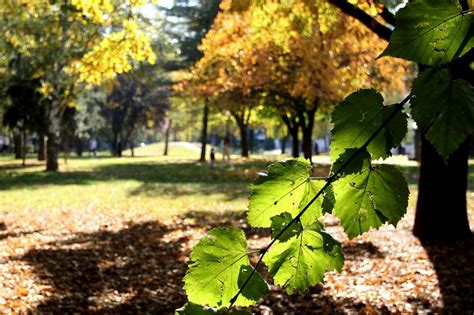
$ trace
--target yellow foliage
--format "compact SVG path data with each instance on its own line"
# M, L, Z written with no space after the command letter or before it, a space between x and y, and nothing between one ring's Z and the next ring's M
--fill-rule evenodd
M132 60L137 61L147 61L153 64L156 60L156 56L153 51L150 44L150 38L143 32L138 29L138 24L134 21L127 20L123 22L123 30L111 34L105 38L79 61L75 65L75 69L79 74L79 80L85 82L92 84L99 84L104 81L114 78L117 73L121 73L129 71L132 67Z

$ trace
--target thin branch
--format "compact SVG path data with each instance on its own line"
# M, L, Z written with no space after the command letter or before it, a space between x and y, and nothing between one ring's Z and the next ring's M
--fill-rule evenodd
M230 310L239 296L243 291L260 265L265 255L271 247L286 231L292 224L301 218L306 211L315 201L333 182L337 180L342 172L358 155L364 151L367 147L390 122L395 116L412 97L410 93L404 100L394 106L395 107L393 111L359 149L346 160L327 180L325 184L318 192L298 214L276 235L266 247L260 250L260 257L252 271L235 296L230 301L231 303L228 310Z
M344 13L358 20L380 37L382 39L389 41L392 33L392 30L378 21L373 17L368 14L363 10L353 5L346 0L328 0L328 2L340 9ZM382 16L384 19L386 18Z

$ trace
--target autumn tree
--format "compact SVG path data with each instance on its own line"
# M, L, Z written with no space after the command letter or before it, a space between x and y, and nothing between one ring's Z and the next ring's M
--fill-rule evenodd
M383 50L383 43L356 21L341 14L325 2L309 5L302 1L283 3L263 2L244 11L232 10L230 0L222 3L223 12L219 14L212 28L206 36L201 47L204 55L195 66L195 72L200 73L203 82L215 91L215 96L230 94L257 97L271 97L288 129L293 138L293 155L297 157L298 129L302 131L304 156L310 159L312 155L312 138L315 115L318 109L327 108L337 103L352 89L372 85L379 86L392 93L402 94L405 88L403 79L392 80L393 76L400 77L407 72L407 63L392 60L381 62L371 61Z
M6 44L1 46L7 55L26 56L30 57L34 77L40 78L42 86L41 91L44 97L49 100L47 110L48 116L47 171L58 171L58 143L61 119L67 106L74 106L76 97L81 87L78 83L82 81L89 85L96 85L112 78L117 74L130 70L132 60L154 62L155 56L151 49L149 39L139 28L139 13L136 9L147 2L142 0L125 1L124 5L106 0L101 1L79 0L52 2L44 0L36 1L12 0L3 0L0 6L2 19L0 23Z

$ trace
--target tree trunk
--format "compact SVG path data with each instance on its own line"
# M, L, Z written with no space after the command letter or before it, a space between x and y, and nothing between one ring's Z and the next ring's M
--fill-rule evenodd
M134 150L134 141L132 140L131 139L130 144L131 156L134 157L135 157Z
M170 130L172 125L172 121L173 120L169 119L167 129L166 127L165 138L165 144L164 151L163 155L166 156L168 155L169 141Z
M289 118L286 114L282 114L281 117L283 121L287 127L288 131L288 133L291 137L292 143L292 157L295 158L299 157L299 148L298 129L298 125L295 117Z
M45 152L45 136L44 132L39 132L38 135L38 161L44 161L46 157Z
M421 147L421 161L418 196L415 223L413 232L421 241L460 239L471 235L467 213L466 197L468 177L468 165L470 137L451 155L446 164L428 140L422 134ZM450 73L454 79L463 78L474 86L474 72L469 65L474 56L474 49L469 53L449 64Z
M76 138L75 136L75 145L76 153L78 157L82 157L83 149L83 145L81 137L77 136Z
M67 164L68 155L69 149L69 137L66 131L65 133L63 143L63 153L64 163Z
M466 208L466 198L468 166L469 138L450 157L446 164L429 142L422 136L421 164L420 169L419 187L415 222L413 232L421 241L435 240L458 239L466 237L471 235Z
M291 128L289 131L290 134L292 139L292 157L295 158L299 157L299 145L298 132L298 128Z
M241 149L241 156L247 158L249 157L249 144L247 131L247 127L249 127L244 123L239 121L236 123L238 123L241 139L240 145Z
M14 132L13 137L13 143L14 147L15 159L22 159L22 142L21 133L18 133Z
M58 171L58 145L60 125L60 121L59 114L57 110L51 109L49 116L49 121L47 135L48 138L47 143L47 160L46 171L50 172L54 172Z
M312 135L314 124L314 118L316 110L308 110L299 114L300 118L300 126L302 130L303 138L303 142L302 146L304 157L305 159L309 159L312 163L313 148L312 139Z
M27 142L27 135L26 128L23 128L22 133L22 151L21 149L22 157L22 166L26 166Z
M199 161L201 162L205 162L206 160L206 152L208 125L208 121L209 109L208 104L206 99L204 106L202 123L201 142L201 153Z
M286 152L286 145L288 138L288 136L284 136L286 137L281 138L280 143L281 141L281 154L285 154Z

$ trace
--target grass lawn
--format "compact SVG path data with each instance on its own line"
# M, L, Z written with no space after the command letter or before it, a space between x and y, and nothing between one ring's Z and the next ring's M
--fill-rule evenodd
M245 215L249 183L269 162L285 157L257 155L247 161L234 156L231 166L219 162L214 167L196 162L200 148L190 143L172 143L169 156L163 158L161 144L136 149L136 157L125 156L121 158L108 157L104 151L96 158L86 155L82 158L70 157L66 165L61 159L60 173L43 173L44 165L31 157L25 167L10 157L0 157L0 313L35 312L94 312L107 313L149 311L168 314L185 302L181 279L186 269L186 261L193 244L212 226L236 225L246 228ZM410 185L411 193L409 210L397 230L387 227L352 241L346 240L332 218L327 218L329 226L344 244L347 260L344 271L340 274L329 273L325 284L304 295L290 297L276 288L254 311L264 313L268 307L276 313L314 310L365 311L439 311L445 302L436 275L439 270L430 263L431 251L423 248L410 234L416 193L417 165L398 156L391 161L400 165ZM316 174L326 176L328 169L328 158L316 157ZM254 247L268 240L266 234L249 230ZM473 229L474 196L473 184L470 180L469 213ZM470 179L474 170L471 163ZM421 275L417 270L426 270Z

